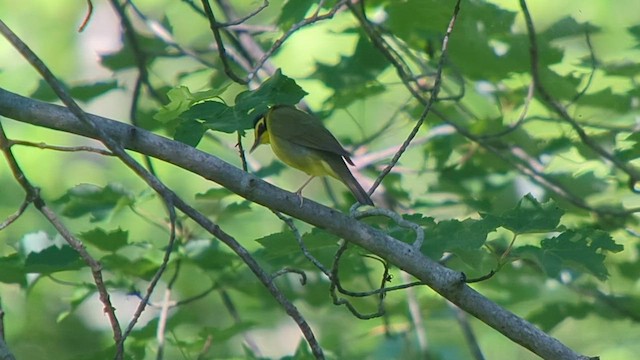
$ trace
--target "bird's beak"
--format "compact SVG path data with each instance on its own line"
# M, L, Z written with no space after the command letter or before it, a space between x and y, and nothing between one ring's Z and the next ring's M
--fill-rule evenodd
M254 143L251 148L250 147L249 153L251 153L260 145L260 141L259 137L256 137Z

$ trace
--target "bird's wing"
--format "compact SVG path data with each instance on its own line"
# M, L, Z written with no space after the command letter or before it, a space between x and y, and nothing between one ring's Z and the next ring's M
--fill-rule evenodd
M298 145L332 153L345 157L351 163L349 158L350 154L345 150L334 136L324 127L320 121L313 116L290 106L276 106L270 110L268 125L271 134Z

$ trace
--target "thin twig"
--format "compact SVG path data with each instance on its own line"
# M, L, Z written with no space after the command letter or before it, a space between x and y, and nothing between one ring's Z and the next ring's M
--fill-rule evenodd
M242 142L242 137L240 131L238 131L237 134L237 145L239 156L241 160L242 169L245 171L248 171L248 166L245 153Z
M224 71L227 76L232 80L238 83L244 85L248 83L248 81L243 79L236 75L234 71L232 70L226 54L225 46L220 33L220 24L218 24L216 20L212 9L209 3L209 0L201 0L204 9L210 24L210 29L212 30L217 47L220 59L223 65Z
M533 181L556 195L570 202L579 207L599 215L610 216L626 216L640 211L640 208L620 210L609 208L598 208L591 206L578 196L554 179L530 167L527 162L521 162L518 158L514 159L505 155L503 151L492 144L475 135L462 126L451 120L449 116L436 108L432 108L431 112L448 124L452 126L461 135L478 144L495 155L503 161L513 166L521 173L527 176ZM370 25L364 16L360 15L359 11L353 11L374 45L388 60L396 70L397 74L413 97L423 105L427 105L429 100L422 95L421 90L414 87L411 73L408 67L396 56L397 54L381 37Z
M132 49L134 56L134 60L139 73L140 81L145 84L145 86L150 95L157 101L162 104L166 102L165 97L159 94L151 83L149 77L149 73L147 67L147 56L137 38L134 28L123 7L118 0L110 0L111 4L119 16L124 35Z
M298 243L304 256L331 281L334 281L332 270L327 269L324 265L311 254L304 243L301 235L294 223L292 219L285 216L278 212L274 212L291 230ZM390 292L401 290L420 285L424 285L422 282L416 281L409 283L393 286L380 288L368 291L360 292L356 292L348 290L342 287L338 278L335 285L337 290L342 294L354 297L366 297L374 295L383 295Z
M339 0L327 13L320 15L316 14L295 24L289 29L279 38L275 41L269 50L267 50L254 67L252 71L247 76L247 78L250 82L255 77L257 73L268 59L279 49L290 36L300 29L316 22L332 18L344 5L349 3L350 0Z
M118 347L124 351L123 343L133 330L137 322L149 303L150 298L165 270L169 261L172 252L176 237L175 220L175 209L173 209L173 216L171 221L169 241L164 253L162 261L159 267L147 286L145 295L139 303L128 325L123 334L122 345ZM175 200L176 199L171 199L172 207ZM120 353L116 353L116 359ZM173 194L174 198L175 194Z
M0 31L5 37L39 73L73 115L81 122L93 130L101 142L158 193L162 196L172 225L172 233L165 251L165 256L161 265L151 281L145 297L147 301L160 278L165 268L174 245L176 215L173 203L174 194L159 180L138 163L125 151L121 145L114 140L91 118L87 115L73 99L65 88L49 69L25 43L0 20ZM66 233L61 234L86 261L95 261L88 254L80 241L76 240L66 228L59 222L54 214L41 202L33 202L54 225L58 231ZM121 334L119 324L112 322L117 351L115 357L117 359L122 359L124 352L124 341L132 329L147 304L144 300L139 306L127 329ZM102 282L101 273L97 272L94 276L97 285ZM30 185L24 189L33 193L37 193ZM108 301L108 294L105 289L106 298L102 301ZM93 269L99 269L97 262ZM11 153L7 149L5 153Z
M587 92L591 85L595 74L597 64L597 60L595 56L595 51L591 42L591 39L589 31L589 24L587 23L585 27L585 41L589 50L590 59L591 67L589 75L587 82L582 90L577 93L569 102L567 106L574 103Z
M20 140L9 140L10 145L18 145L31 147L35 147L41 149L45 149L58 151L65 152L90 152L106 156L115 156L113 153L107 150L97 148L89 146L64 146L50 145L43 142L36 143L28 141Z
M523 104L523 108L518 119L514 123L503 130L492 134L485 134L477 138L485 140L492 138L496 138L504 136L516 130L525 122L526 116L528 112L529 106L534 96L535 85L535 81L532 80L528 87L528 91Z
M188 146L114 120L92 115L93 120L99 122L106 132L129 150L145 153L217 183L237 194L257 203L297 217L301 220L326 230L388 260L408 272L443 296L455 303L470 314L510 339L544 358L587 359L549 335L465 285L461 274L440 265L401 241L335 210L328 208L309 200L300 208L297 196L266 183L211 155ZM91 127L80 121L66 108L25 98L0 88L0 114L22 122L97 139L98 135ZM252 271L260 273L257 277L289 314L299 312L269 280L269 276L240 244L207 218L176 197L177 208L186 213L205 229L225 243L247 264ZM303 325L293 316L300 328L308 329L308 324ZM138 134L135 138L130 137L132 133Z
M223 303L225 307L234 320L235 324L242 324L242 319L239 312L236 307L228 292L224 289L220 289L219 293ZM260 357L261 353L260 349L257 343L253 337L249 332L243 332L243 337L245 342L250 349L255 357Z
M377 304L378 306L377 311L366 314L360 312L351 302L346 299L338 297L336 290L337 290L341 293L345 293L340 285L339 270L339 263L342 256L348 247L348 242L342 240L339 248L334 257L331 272L331 277L330 292L334 305L345 305L350 312L355 316L360 319L366 320L380 317L385 314L384 305L384 292L380 292ZM380 289L384 289L387 281L388 281L388 265L383 261L384 268L384 272L381 283Z
M293 268L287 267L284 268L277 271L271 275L272 280L274 280L279 277L283 275L292 273L295 274L299 275L300 279L300 284L302 285L306 285L307 280L307 276L305 272L301 270Z
M17 360L13 354L9 349L5 341L5 332L4 321L5 311L2 305L0 301L0 359L5 360Z
M442 74L447 56L449 40L452 34L458 14L460 10L460 0L458 0L455 5L451 19L442 43L442 51L436 72L433 88L430 96L421 115L410 133L385 169L380 174L372 186L368 191L369 195L373 194L382 181L392 170L417 134L433 105L437 101L438 95L442 81ZM358 17L370 34L375 34L363 11L358 11L353 4L349 3L349 6L354 14Z
M277 287L273 281L270 275L266 273L246 249L234 238L225 232L201 213L194 209L180 198L175 198L175 206L197 223L204 229L213 235L224 243L239 256L267 289L275 299L285 310L288 315L295 321L306 339L314 355L318 359L324 359L324 353L309 325L299 311L285 296Z
M28 206L32 203L33 199L30 198L30 194L26 194L25 199L14 213L8 216L4 221L0 223L0 231L8 227L9 226L19 218L24 212Z
M211 358L207 356L207 354L213 343L213 336L209 334L206 339L201 350L200 351L196 359L201 360L209 359Z
M424 241L424 231L421 226L415 223L406 220L399 214L390 210L381 208L377 208L365 210L366 211L355 212L355 207L354 207L351 214L357 219L361 219L366 217L377 216L383 216L388 218L392 220L399 226L405 228L409 228L415 232L416 237L412 245L415 249L420 250Z
M263 4L257 8L257 9L242 17L235 20L225 22L221 23L217 23L218 27L228 27L236 25L239 25L250 19L258 14L267 7L269 6L269 4L268 0L263 0Z
M164 294L162 302L161 310L159 315L158 324L156 331L157 347L157 351L156 360L162 360L164 356L165 336L167 322L168 320L169 310L171 307L171 299L172 289L174 285L177 280L181 267L180 266L181 262L178 260L176 263L176 268L174 274L167 284Z
M472 355L474 360L483 360L485 359L474 332L469 323L468 317L466 313L457 306L451 302L447 300L447 304L454 313L461 329L470 351Z
M93 13L93 4L91 0L87 0L87 3L88 7L86 15L78 29L78 33L79 32L85 31L84 30L88 24L89 20L90 20Z
M417 298L416 291L412 288L407 288L406 293L407 305L409 314L416 336L421 355L424 355L428 353L429 343L424 325L419 303ZM409 274L401 270L401 278L405 283L409 283Z
M106 314L113 333L113 337L116 342L122 341L122 331L115 313L115 309L111 304L110 298L102 276L102 265L91 256L80 240L75 237L58 218L56 214L48 208L44 201L40 196L40 189L32 185L20 167L9 146L9 141L5 133L1 122L0 125L0 149L3 153L15 178L25 191L27 198L31 200L35 206L53 226L67 243L77 252L90 269L101 301L103 305L103 309ZM0 30L5 34L7 28L0 19Z
M0 340L5 340L5 331L4 322L5 312L0 299Z
M276 211L272 212L289 227L297 241L300 248L304 256L317 268L331 280L331 274L330 270L326 268L323 264L312 255L311 254L304 243L301 235L299 231L295 225L292 219L287 217Z
M538 49L535 29L531 15L529 11L525 0L520 0L519 3L524 16L529 40L530 48L531 72L538 92L542 100L561 117L560 118L570 125L584 144L603 158L609 161L616 167L629 175L629 187L632 192L640 192L635 186L640 180L640 172L629 163L620 159L607 151L588 135L581 126L567 111L566 107L553 98L540 79Z
M151 19L142 12L135 4L132 0L128 0L128 3L133 11L137 16L155 36L173 49L177 50L178 54L186 56L198 62L208 68L214 68L215 64L201 56L195 51L185 48L176 41L172 33L159 21ZM206 16L203 12L202 16Z
M9 146L9 141L0 122L0 149L3 153L15 178L25 191L27 198L31 200L35 206L54 227L67 243L75 250L90 269L97 289L99 294L99 298L103 305L103 309L109 320L115 341L118 342L122 340L122 333L119 322L115 314L115 308L111 305L109 294L106 288L102 275L102 265L89 254L81 241L74 236L58 218L56 214L47 207L43 199L40 197L38 188L32 185L20 167ZM7 28L0 19L0 29L5 35Z

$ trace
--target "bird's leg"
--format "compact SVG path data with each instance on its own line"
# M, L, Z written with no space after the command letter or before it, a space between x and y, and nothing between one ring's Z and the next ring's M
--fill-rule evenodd
M310 182L315 176L311 176L296 192L300 200L300 206L301 208L303 204L303 200L302 191Z

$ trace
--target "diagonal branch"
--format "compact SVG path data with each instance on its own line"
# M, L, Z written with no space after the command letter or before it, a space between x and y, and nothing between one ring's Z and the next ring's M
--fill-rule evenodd
M534 24L525 0L520 0L520 6L524 15L530 45L529 49L531 62L531 72L538 92L545 103L560 116L560 118L569 124L577 134L582 142L599 155L610 162L616 167L625 172L629 177L629 186L632 191L639 192L635 187L640 180L640 172L636 168L607 151L588 135L579 123L568 113L567 109L550 94L540 79L538 49Z
M311 200L306 200L301 208L296 194L284 191L213 156L199 150L117 121L91 115L92 120L99 123L104 132L128 149L166 161L219 184L242 197L297 218L334 234L368 250L409 273L464 310L503 334L510 339L544 358L561 359L586 359L530 323L501 307L463 283L461 274L436 263L411 246L333 209L318 204ZM65 108L28 99L0 89L0 114L23 122L94 138L98 136L93 128L80 121ZM229 244L234 244L236 240L220 233L220 229L205 217L197 217L196 221L223 241L230 240ZM182 203L176 202L176 206L184 212Z
M175 238L175 231L176 213L173 204L173 193L157 178L131 157L120 144L108 135L100 125L87 115L73 99L62 84L42 61L4 22L0 20L0 32L41 75L54 92L67 107L76 119L93 130L100 141L126 165L161 196L168 211L171 224L171 235L164 254L163 262L150 281L144 300L139 305L121 339L116 340L117 348L116 359L122 359L124 352L124 341L130 333L145 308L146 304L163 273L172 251ZM53 219L54 214L43 213L53 223L55 219ZM56 226L57 231L64 231L67 229ZM73 248L80 252L83 246ZM40 207L37 202L35 207Z
M423 111L413 128L387 167L380 174L369 191L370 196L381 183L385 176L389 174L414 139L433 106L437 100L442 82L442 73L446 60L449 41L451 35L460 9L460 0L457 0L453 13L442 44L442 52L436 72L434 85L431 91L431 95L424 106ZM359 11L354 4L348 1L348 6L364 27L372 39L379 39L373 42L381 49L387 49L382 43L382 38L375 36L375 30L366 17L363 7ZM389 52L388 59L395 59ZM401 65L398 69L404 68Z
M115 314L115 308L111 305L110 297L103 279L102 272L102 265L94 258L88 252L80 240L73 235L59 219L55 213L49 208L40 196L39 189L30 182L20 167L10 148L10 142L6 136L2 125L0 122L0 149L4 154L15 178L24 190L28 200L25 204L32 202L35 206L54 227L58 232L79 255L85 263L90 268L99 297L100 301L102 302L104 311L107 315L113 334L114 340L119 344L122 340L122 331L118 320Z

